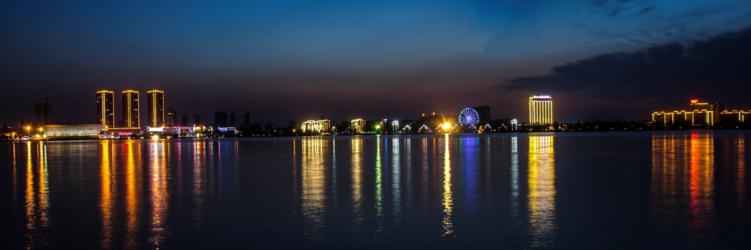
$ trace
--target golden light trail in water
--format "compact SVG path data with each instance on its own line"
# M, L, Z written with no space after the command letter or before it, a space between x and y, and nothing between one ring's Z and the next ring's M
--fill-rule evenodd
M41 225L45 228L49 226L49 185L48 174L47 153L46 146L44 141L38 141L38 154L39 176L39 185L38 189L39 197L39 207L40 219Z
M529 224L531 236L530 246L534 248L539 247L553 246L553 234L556 227L555 208L556 189L555 188L555 171L554 140L554 136L529 136L528 189L528 198Z
M713 220L714 198L714 134L692 131L688 136L682 135L668 134L652 135L652 207L655 218L666 223L673 223L672 219L687 216L691 218L686 222L693 235L691 245L699 244L702 237L712 237L705 234Z
M692 132L690 140L690 205L692 217L692 227L697 230L705 225L706 219L711 216L713 203L714 165L714 138L710 135L701 135Z
M102 140L99 145L100 149L100 180L101 184L100 189L100 205L102 220L101 218L102 228L102 243L101 248L106 249L112 248L111 244L112 242L112 232L113 228L112 221L112 193L115 186L112 184L113 168L111 165L113 157L110 156L111 149L109 140Z
M27 249L33 248L33 244L35 241L34 237L33 232L36 228L36 211L35 196L34 183L32 151L32 147L31 142L26 142L26 170L25 172L26 176L25 199L26 225L26 229L27 233L25 245Z
M318 240L322 240L322 236L324 229L324 217L326 190L326 181L324 159L324 154L327 141L320 138L313 137L302 139L302 208L306 223L305 232L307 238Z
M428 168L429 170L428 163L429 163L428 158L428 143L427 138L422 138L421 143L421 154L422 158L421 161L420 185L422 192L419 196L421 199L420 204L423 204L423 207L427 209L428 199L429 195L428 194L429 187L428 180L429 175L428 174Z
M449 135L445 133L444 137L443 168L443 193L442 197L443 217L442 222L443 236L452 236L455 234L453 224L453 207L452 176L451 169L450 148Z
M375 176L375 198L376 220L380 223L381 221L380 219L383 215L383 195L382 176L382 172L381 149L381 136L377 134L376 139L377 143L376 148Z
M374 186L375 192L375 207L376 213L375 218L376 222L376 226L375 230L376 232L374 237L379 238L381 237L383 229L383 194L382 171L381 149L382 145L381 142L382 138L380 135L376 135L376 139L377 143L376 148L375 176Z
M126 188L126 198L125 196L126 210L125 212L126 216L126 248L130 249L137 248L138 226L138 199L136 179L137 175L136 159L140 159L140 154L136 158L134 147L134 141L128 139L125 144L127 148L126 163L126 178L125 182ZM140 152L140 143L138 143L139 149L136 151Z
M193 216L193 224L194 228L198 229L202 228L203 223L202 218L203 210L204 188L204 178L205 144L205 140L193 140L193 160L192 169L193 179L192 188L194 205Z
M162 139L158 141L149 141L151 162L149 170L150 175L151 211L151 230L150 241L153 248L157 249L162 247L166 232L166 221L168 204L167 179L167 173L166 156L165 143Z
M360 226L362 222L362 147L363 143L362 139L358 136L351 139L351 150L352 168L351 172L352 176L352 192L353 212L356 226Z

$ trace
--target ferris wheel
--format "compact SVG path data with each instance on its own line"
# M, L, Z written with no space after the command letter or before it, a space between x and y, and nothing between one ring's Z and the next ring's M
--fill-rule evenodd
M466 107L459 112L458 121L459 121L459 125L464 128L477 128L477 124L479 124L480 120L479 114L475 109L470 107Z

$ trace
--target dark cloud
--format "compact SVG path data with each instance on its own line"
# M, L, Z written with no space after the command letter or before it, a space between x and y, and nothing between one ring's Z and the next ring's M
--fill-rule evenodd
M722 34L713 38L688 44L672 43L652 47L632 53L617 53L601 55L552 68L552 73L543 75L514 78L498 86L505 91L535 92L542 91L566 95L572 98L586 98L590 100L616 100L647 104L654 107L681 102L692 97L700 97L725 102L732 105L749 105L748 94L751 90L751 27L741 31ZM629 108L627 107L609 107L613 108Z

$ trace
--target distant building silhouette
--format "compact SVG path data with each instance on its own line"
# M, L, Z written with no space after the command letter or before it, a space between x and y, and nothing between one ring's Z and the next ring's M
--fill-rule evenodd
M187 113L184 113L182 117L182 123L179 125L183 126L187 126L191 125L189 123L189 118Z
M51 121L50 108L51 110L50 105L47 98L46 97L41 100L35 104L35 123L38 125L46 125L50 123Z
M171 107L168 109L167 116L167 126L173 127L177 125L178 125L177 119L177 115L176 111L172 108Z
M214 125L217 126L227 126L228 122L228 116L227 112L216 112L214 116Z

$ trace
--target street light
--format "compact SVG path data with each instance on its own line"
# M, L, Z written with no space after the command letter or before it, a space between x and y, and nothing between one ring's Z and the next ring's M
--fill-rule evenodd
M444 131L444 132L448 132L451 129L452 125L448 122L444 122L441 126Z

